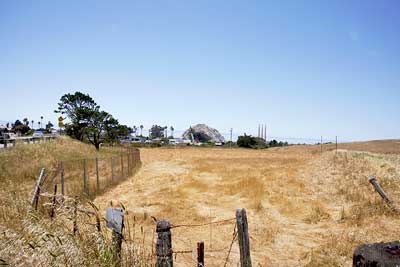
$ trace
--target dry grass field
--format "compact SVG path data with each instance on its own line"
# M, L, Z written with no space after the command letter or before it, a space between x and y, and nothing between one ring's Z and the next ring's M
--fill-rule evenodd
M397 240L400 233L398 226L398 216L386 207L367 180L368 175L376 176L384 189L400 207L400 149L396 140L340 144L337 154L332 145L326 145L321 155L319 146L296 146L263 150L203 148L167 148L141 149L142 167L134 176L109 189L94 200L100 211L111 206L123 206L126 210L126 230L123 251L123 266L154 266L155 219L167 218L176 227L172 229L174 252L184 252L175 255L175 267L195 266L196 242L205 241L206 266L223 266L232 240L236 208L246 208L248 217L253 266L351 266L352 251L361 243ZM71 210L58 208L56 217L52 220L44 213L32 211L28 203L40 168L44 166L50 170L56 168L58 160L67 160L98 156L105 157L121 152L114 149L105 149L98 154L91 146L66 138L50 143L18 146L14 149L0 152L0 265L21 266L113 266L110 260L109 233L102 221L102 231L97 233L93 220L82 214L79 218L79 234L74 237L71 233ZM237 266L239 258L238 245L234 242L227 266ZM209 224L223 219L223 223ZM77 179L82 179L79 172Z
M358 152L341 149L336 154L331 147L321 155L318 146L297 146L264 150L197 148L165 149L141 149L143 165L138 174L94 200L102 209L111 204L121 203L127 208L129 221L134 221L141 227L136 230L141 241L150 251L155 239L153 218L168 218L173 225L198 224L234 218L236 208L246 208L248 216L253 266L351 266L352 252L357 245L367 242L398 240L399 235L398 216L386 208L367 180L368 175L375 175L383 187L399 205L400 151L393 151L394 144L387 146L388 140L383 147L376 144L354 144L354 150L369 150L382 153ZM234 221L221 224L192 227L178 227L172 229L174 251L196 250L196 242L205 241L206 266L223 266L232 237ZM188 253L176 254L175 266L193 266L195 255ZM237 243L234 243L228 266L236 266L239 258ZM346 149L352 149L352 144L345 144Z

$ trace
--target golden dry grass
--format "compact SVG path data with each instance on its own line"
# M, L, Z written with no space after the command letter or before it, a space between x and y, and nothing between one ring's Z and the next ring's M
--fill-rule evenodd
M71 206L71 201L67 199L62 208L57 205L56 218L52 220L48 217L50 199L41 196L40 200L39 211L33 211L30 207L30 198L33 191L40 168L45 167L47 171L46 182L55 175L59 178L57 171L58 162L61 160L65 161L65 171L66 193L71 196L82 194L82 163L81 159L99 157L103 158L99 163L101 184L105 185L102 179L110 180L110 156L117 156L121 159L121 149L106 148L98 152L91 146L65 137L46 143L26 145L20 144L9 150L0 151L0 265L17 266L113 266L111 260L109 231L105 230L105 222L102 223L102 232L98 233L93 225L94 220L81 213L78 217L78 224L79 232L76 237L72 237ZM123 260L128 263L123 266L149 266L150 261L144 260L148 253L141 245L128 240L124 245L125 254ZM94 160L87 160L87 166L89 189L94 187L92 182L94 175ZM121 168L116 168L116 177L121 176ZM42 191L48 189L44 187Z
M384 206L381 200L367 180L367 175L376 175L386 191L399 203L398 193L400 188L396 180L399 176L400 159L398 155L384 155L365 152L361 153L341 150L336 154L333 150L319 154L319 147L309 146L292 147L263 150L196 148L168 149L141 149L143 164L142 168L136 176L96 199L97 203L103 208L109 205L109 200L120 201L127 207L130 214L140 221L143 226L143 231L148 237L147 245L151 247L155 226L151 216L158 218L168 218L172 224L183 224L206 223L212 220L217 220L234 218L236 208L246 208L250 228L252 257L255 266L351 266L351 257L355 247L364 242L390 241L398 239L399 230L395 226L398 217ZM219 226L173 228L173 250L194 250L198 241L206 241L206 266L222 266L232 237L233 223ZM191 254L178 254L175 261L177 267L193 265L193 258ZM235 243L228 266L235 266L239 258L237 245Z

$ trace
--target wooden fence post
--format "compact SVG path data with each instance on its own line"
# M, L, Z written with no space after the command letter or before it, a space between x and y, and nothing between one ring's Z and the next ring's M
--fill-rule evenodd
M101 192L100 191L99 176L99 168L98 163L98 159L96 156L96 181L97 193Z
M52 198L52 204L50 213L50 217L53 218L54 216L54 211L56 203L57 186L57 185L56 183L54 186L54 194Z
M204 267L204 242L198 242L197 245L197 267Z
M7 140L4 136L4 148L7 148Z
M114 162L114 157L112 157L111 160L111 166L112 178L111 176L113 182L115 177Z
M32 198L31 205L34 206L35 210L37 210L38 202L39 198L40 190L43 180L45 172L45 168L42 168L36 184L34 193Z
M75 235L78 230L77 223L77 215L78 209L77 205L78 207L77 197L74 198L73 207L73 218L72 216L73 224L73 235Z
M128 176L129 178L132 174L131 166L130 157L130 153L127 153L127 162Z
M87 172L86 167L86 159L83 159L83 192L84 194L88 194L87 189L87 178L86 174L87 176L86 170Z
M113 254L113 258L114 266L121 266L121 250L123 237L122 232L123 234L124 222L124 218L122 209L118 208L107 208L106 211L106 226L111 229L112 229L112 238Z
M156 254L157 256L156 267L173 267L173 258L172 247L171 230L170 232L171 226L168 220L162 220L157 222L156 233L157 231L158 236L156 246Z
M236 212L236 217L238 233L238 237L240 252L240 266L243 267L250 267L252 266L250 254L250 246L248 228L247 217L245 209L238 209Z
M379 184L375 177L371 176L369 176L368 179L369 181L373 186L376 191L382 198L387 205L394 211L399 211L397 207L393 204L393 202L389 197L384 191L380 185Z
M124 178L124 167L123 154L121 154L121 170L122 178Z
M60 163L60 178L61 188L62 202L64 201L65 189L64 172L64 163L62 160Z

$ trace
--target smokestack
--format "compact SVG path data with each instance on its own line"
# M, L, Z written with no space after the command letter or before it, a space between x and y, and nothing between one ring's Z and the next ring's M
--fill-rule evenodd
M261 125L261 133L260 138L263 138L263 127Z
M264 139L266 142L267 139L266 128L267 130L266 125L265 123L264 128L265 126L264 133Z

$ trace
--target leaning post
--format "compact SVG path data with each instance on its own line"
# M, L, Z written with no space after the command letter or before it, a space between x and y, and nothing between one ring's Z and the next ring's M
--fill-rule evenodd
M156 267L173 267L173 258L172 247L171 230L171 226L168 220L162 220L157 222L157 224L156 231L158 236L156 246L156 254L157 256Z
M238 209L236 212L236 217L238 233L238 237L240 253L240 266L243 267L250 267L252 266L250 253L250 246L248 228L247 217L245 209Z
M38 201L40 192L40 190L43 180L45 172L45 168L42 168L36 184L33 196L31 201L31 205L34 206L35 210L37 210Z

